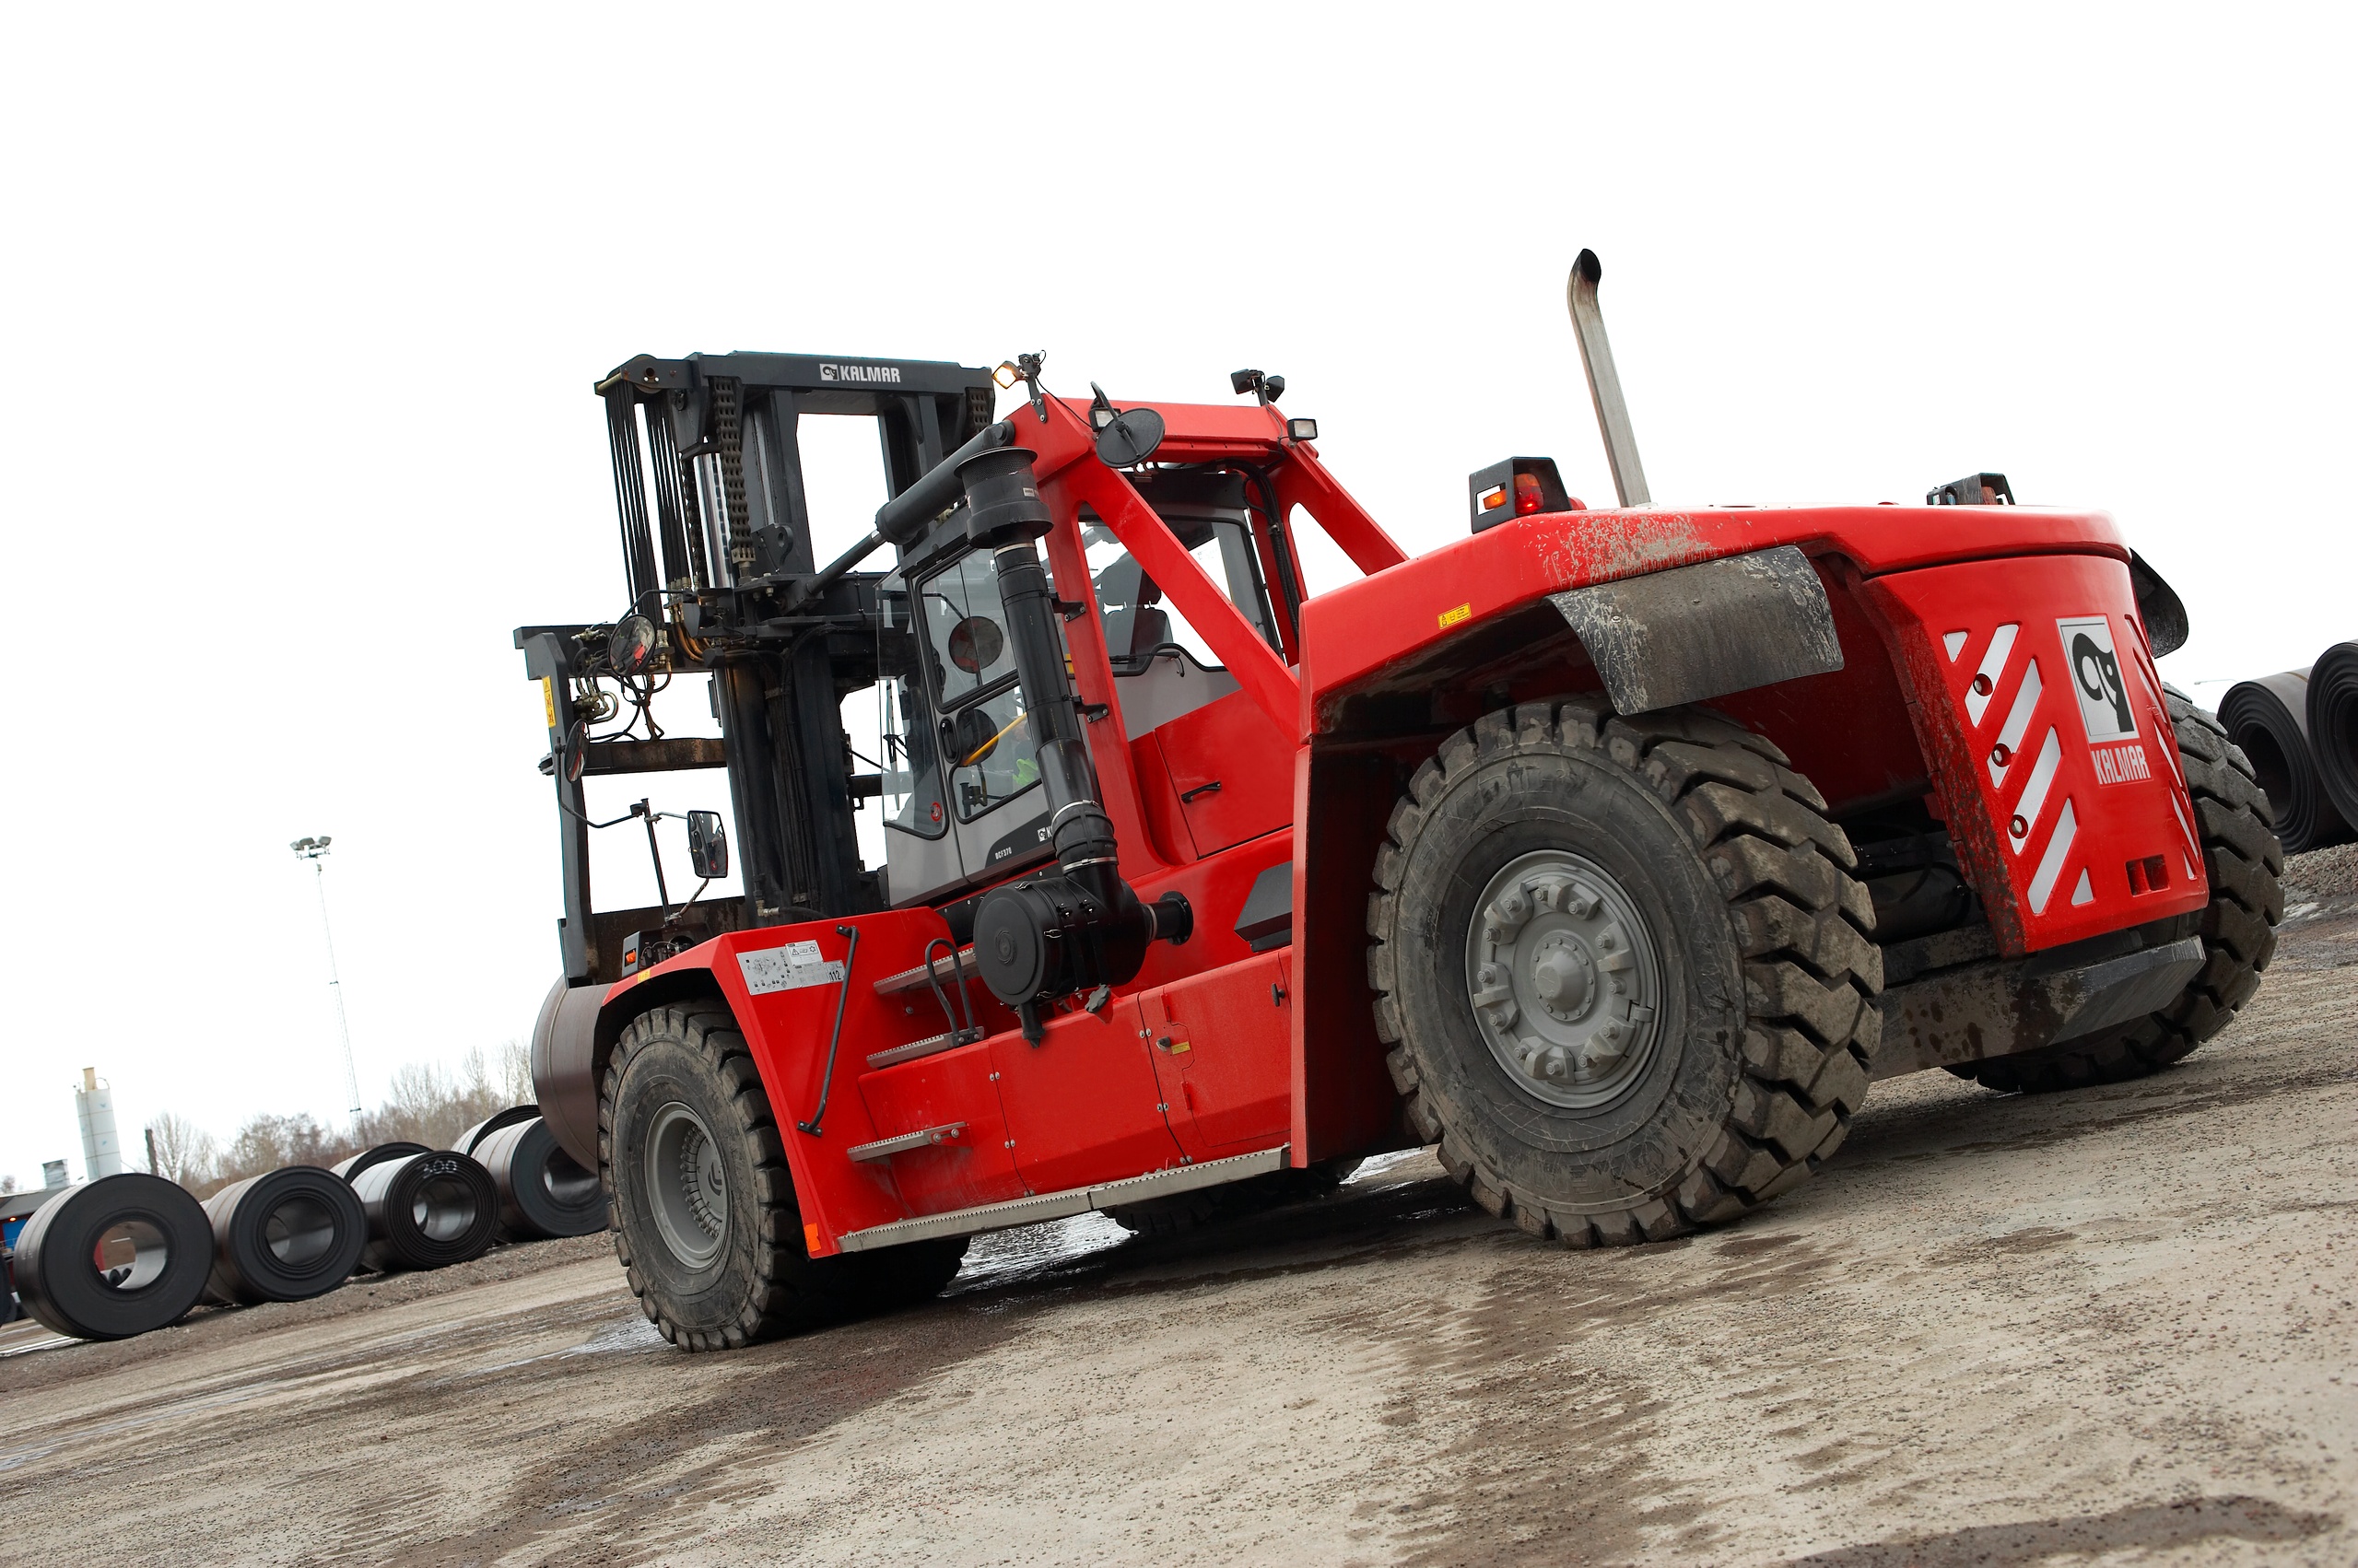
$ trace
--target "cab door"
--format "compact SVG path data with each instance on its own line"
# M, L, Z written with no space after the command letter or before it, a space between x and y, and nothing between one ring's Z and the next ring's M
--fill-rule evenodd
M1050 859L1049 816L1026 705L1003 628L995 571L989 555L968 553L914 577L910 595L923 681L933 704L929 732L945 785L944 809L960 882L922 890L927 900L939 903L965 889L1002 882ZM1135 1003L1111 1000L1098 1012L1069 1012L1049 1016L1036 1046L1014 1032L994 1036L988 1046L991 1071L1006 1123L1005 1148L1027 1192L1043 1193L1145 1174L1179 1163L1180 1150L1167 1124ZM897 903L917 894L895 883Z

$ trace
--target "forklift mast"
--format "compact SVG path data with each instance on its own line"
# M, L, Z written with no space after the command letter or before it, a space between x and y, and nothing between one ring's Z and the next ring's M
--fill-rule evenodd
M855 774L839 712L847 695L905 672L907 621L896 631L879 588L881 575L816 562L798 436L803 415L861 415L875 420L888 493L897 498L991 422L995 390L990 371L942 362L737 353L629 359L594 385L606 414L625 571L625 608L608 624L519 627L514 639L543 688L560 820L564 985L607 983L722 931L863 913L886 907L878 872L862 869L856 840L856 804L886 788L878 773ZM586 777L721 767L729 774L744 895L737 904L597 911L591 897ZM709 671L721 737L663 737L646 705L673 672ZM632 722L593 736L627 702L640 710Z

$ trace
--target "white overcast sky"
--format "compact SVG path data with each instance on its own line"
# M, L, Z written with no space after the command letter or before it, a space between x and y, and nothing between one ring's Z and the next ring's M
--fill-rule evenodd
M0 56L9 106L0 307L14 396L0 427L13 680L4 791L7 954L0 1172L80 1154L69 1090L85 1064L112 1080L127 1148L168 1107L224 1134L262 1109L338 1117L345 1099L311 880L287 841L332 833L327 879L364 1095L373 1104L393 1069L522 1036L556 966L556 840L539 710L510 628L616 613L621 575L595 376L634 353L772 349L993 362L1041 347L1056 391L1212 402L1243 364L1283 372L1343 481L1413 550L1464 530L1466 473L1507 453L1554 453L1577 495L1612 497L1562 300L1568 261L1591 245L1645 466L1660 502L1913 500L1940 480L1998 468L2025 501L2105 507L2189 603L2195 638L2164 669L2184 685L2302 665L2358 628L2353 583L2351 12L2252 6L1291 6L1175 7L12 7ZM818 440L823 538L847 537L879 497L868 450ZM717 774L655 781L670 809L726 803Z

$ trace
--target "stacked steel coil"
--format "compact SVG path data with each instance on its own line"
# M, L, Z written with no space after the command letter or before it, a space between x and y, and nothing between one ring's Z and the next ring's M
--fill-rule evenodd
M131 1172L62 1189L28 1218L14 1246L15 1294L0 1291L0 1323L14 1316L17 1304L57 1333L83 1339L120 1339L175 1323L201 1301L238 1305L305 1300L333 1291L355 1271L435 1269L475 1258L494 1243L586 1235L605 1227L607 1208L597 1177L563 1153L534 1105L508 1108L468 1130L452 1151L397 1141L373 1146L331 1168L290 1165L231 1184L201 1203L174 1182Z
M212 1229L205 1209L179 1185L145 1173L122 1173L68 1189L36 1211L18 1236L13 1262L17 1289L28 1312L55 1332L82 1339L114 1340L142 1334L175 1322L194 1305L205 1290L215 1260Z
M369 1235L367 1216L352 1188L329 1169L296 1164L237 1182L218 1191L203 1205L210 1222L215 1246L215 1262L205 1292L206 1299L224 1304L252 1305L266 1301L290 1302L310 1299L338 1287L357 1268Z
M2317 770L2326 794L2345 824L2358 825L2358 642L2342 642L2325 651L2310 671L2306 718Z
M367 1216L369 1230L361 1265L378 1271L437 1269L480 1257L495 1238L498 1197L487 1171L471 1156L452 1150L432 1151L406 1142L379 1146L349 1159L336 1169L349 1182Z
M522 1106L480 1124L459 1141L459 1147L479 1160L489 1173L499 1197L498 1217L501 1240L515 1241L588 1235L607 1227L607 1206L595 1172L584 1169L562 1150L535 1106Z
M2329 650L2312 666L2242 682L2229 689L2219 708L2220 720L2250 762L2257 778L2269 797L2281 845L2288 855L2348 841L2358 823L2358 643L2342 643Z

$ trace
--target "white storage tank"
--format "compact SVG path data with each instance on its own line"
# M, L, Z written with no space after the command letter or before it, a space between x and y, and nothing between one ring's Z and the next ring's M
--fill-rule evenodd
M91 1180L123 1172L124 1167L121 1153L110 1085L101 1084L93 1068L84 1068L82 1086L74 1093L85 1154L86 1176Z

